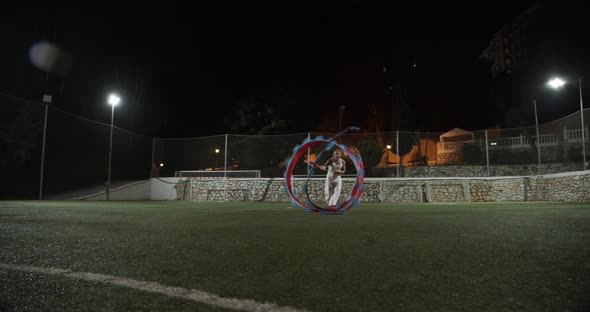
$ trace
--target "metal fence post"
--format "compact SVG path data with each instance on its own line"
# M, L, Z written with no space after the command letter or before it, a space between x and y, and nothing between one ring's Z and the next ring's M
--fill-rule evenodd
M489 158L489 154L488 145L489 147L488 138L488 131L486 128L485 133L485 137L486 155L487 173L489 177L490 175L490 167Z
M308 146L307 153L307 160L309 164L310 161L310 149ZM307 173L309 177L310 171L311 169L309 165L307 167ZM308 140L311 140L311 135L308 131Z
M582 131L582 155L583 169L585 172L586 168L586 155L585 136L586 128L584 125L584 114L583 101L582 86L582 82L583 76L578 79L579 84L578 85L579 92L580 106L581 129Z
M397 165L396 176L399 177L400 177L400 166L402 165L400 162L401 156L400 158L399 151L399 131L396 131L396 147Z
M150 167L150 179L154 178L153 177L155 154L155 150L156 138L153 138L152 141L152 151Z

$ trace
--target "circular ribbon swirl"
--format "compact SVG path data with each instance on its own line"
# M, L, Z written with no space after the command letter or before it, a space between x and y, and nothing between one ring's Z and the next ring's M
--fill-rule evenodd
M349 130L359 130L359 128L353 127L348 127L334 136L326 139L321 136L317 137L313 140L308 138L302 144L295 147L293 151L293 155L287 160L285 175L285 185L286 191L290 197L292 204L303 208L307 211L311 211L332 214L341 214L360 203L360 199L363 190L364 174L364 166L359 152L356 148L343 145L335 142L336 139ZM304 202L295 196L293 189L293 178L292 173L300 157L310 148L323 143L327 143L326 147L319 153L316 159L320 159L325 152L336 146L346 153L355 165L356 173L356 179L350 193L346 199L340 203L333 206L321 207L312 202L309 195L308 188L311 177L315 171L315 167L309 170L307 178L303 185L302 189L308 199Z

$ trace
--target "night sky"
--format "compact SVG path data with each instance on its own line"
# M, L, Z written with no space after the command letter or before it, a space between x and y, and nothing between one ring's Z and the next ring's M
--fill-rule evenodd
M108 92L114 90L121 94L123 102L117 109L115 124L119 127L143 134L161 137L185 137L242 132L246 130L234 128L237 114L249 102L264 102L289 121L289 125L274 132L337 131L338 106L344 105L343 124L359 126L369 132L376 130L369 114L374 109L381 120L378 130L396 130L404 126L394 124L388 87L392 85L390 73L397 70L412 81L414 121L403 130L446 131L455 127L477 130L498 125L500 112L488 112L490 74L488 65L480 57L495 32L527 8L533 1L444 1L428 2L358 1L269 2L242 1L188 6L173 5L160 2L158 6L147 7L143 4L110 5L94 3L83 7L62 7L53 4L5 9L3 14L0 92L38 100L44 92L53 94L55 107L101 122L109 122L110 108L105 103ZM28 51L32 44L41 40L54 42L73 55L74 64L65 76L47 75L29 63Z

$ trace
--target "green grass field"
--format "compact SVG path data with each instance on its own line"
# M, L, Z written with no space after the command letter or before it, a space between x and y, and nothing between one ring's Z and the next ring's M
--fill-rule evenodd
M120 286L41 273L33 273L10 269L6 265L43 267L108 275L174 287L200 290L227 298L247 299L310 311L590 311L590 203L477 203L433 204L362 204L343 215L326 215L307 213L286 203L200 202L68 202L0 202L0 266L0 311L230 311L216 306Z

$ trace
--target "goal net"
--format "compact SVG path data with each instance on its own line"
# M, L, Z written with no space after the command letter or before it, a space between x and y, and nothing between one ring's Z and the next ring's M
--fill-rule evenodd
M175 172L175 177L213 177L217 178L217 177L240 178L260 178L260 170L230 170L226 171L222 170L184 170Z

